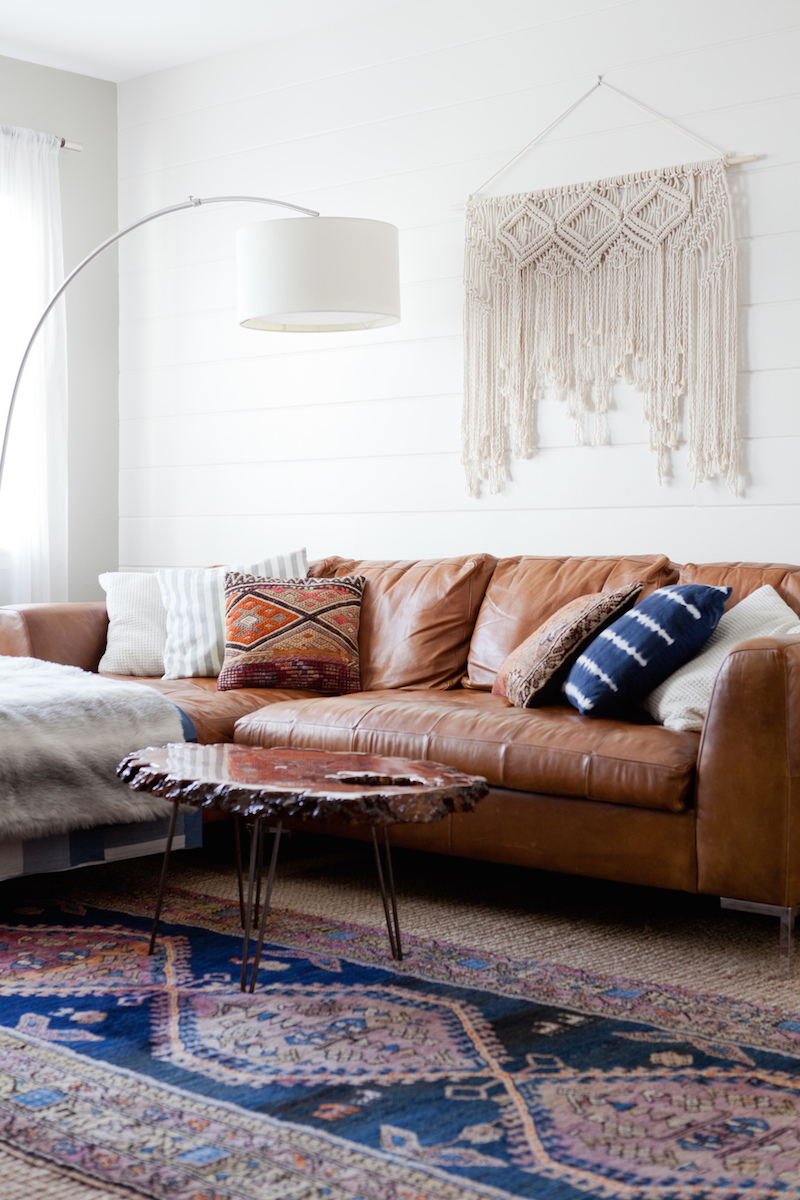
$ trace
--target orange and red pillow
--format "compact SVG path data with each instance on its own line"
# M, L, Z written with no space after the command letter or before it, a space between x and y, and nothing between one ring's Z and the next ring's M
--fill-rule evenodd
M304 689L327 695L349 694L361 690L358 633L364 578L358 577L293 579L264 578L232 572L225 579L226 641L223 667L216 685L219 690L254 687Z

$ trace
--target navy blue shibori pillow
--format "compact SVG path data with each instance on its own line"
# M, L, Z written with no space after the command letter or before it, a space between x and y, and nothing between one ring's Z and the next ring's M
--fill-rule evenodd
M642 699L699 651L714 631L723 613L732 588L694 584L666 586L655 591L613 623L588 644L575 662L562 688L570 703L583 714L606 717Z

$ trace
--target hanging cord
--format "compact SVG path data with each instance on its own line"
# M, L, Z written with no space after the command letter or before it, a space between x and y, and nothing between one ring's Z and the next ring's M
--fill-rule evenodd
M499 176L522 157L599 88L603 87L621 97L684 136L693 140L712 152L714 156L722 158L728 166L755 161L759 155L730 156L704 139L682 128L674 122L638 100L603 80L602 76L598 75L596 81L591 87L486 180L469 196L470 201ZM464 205L452 206L461 210Z
M693 140L712 152L716 156L723 158L728 166L735 161L719 148L702 138L681 127L674 122L643 103L612 85L606 83L599 74L596 86L605 88L610 91L615 93L668 126L678 133ZM755 155L735 159L736 162L753 161L758 157Z
M496 178L512 165L578 107L602 84L599 75L597 82L587 91L550 123L546 128L541 131L515 155L498 169L471 194L470 199L485 188Z

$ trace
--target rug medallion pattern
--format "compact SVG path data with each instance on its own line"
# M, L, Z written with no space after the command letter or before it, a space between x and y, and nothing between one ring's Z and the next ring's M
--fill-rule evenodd
M152 895L90 895L89 902L3 911L0 932L0 1143L30 1158L127 1194L169 1200L471 1200L481 1197L573 1200L589 1197L670 1200L800 1197L800 1018L789 1013L407 937L408 959L399 967L387 958L384 933L296 914L276 912L255 995L238 992L241 957L237 909L214 897L171 891L156 955L146 955Z

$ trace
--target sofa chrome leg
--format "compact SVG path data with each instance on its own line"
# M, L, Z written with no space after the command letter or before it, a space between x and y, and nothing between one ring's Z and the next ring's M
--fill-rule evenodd
M799 906L794 907L785 909L780 918L781 923L780 930L780 950L782 973L786 978L790 978L792 973L792 953L794 938L794 922Z
M795 919L800 911L800 904L792 906L780 906L722 897L720 901L722 908L779 917L780 923L780 937L779 948L781 973L785 979L792 976L794 932Z

